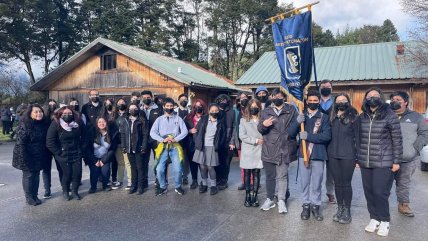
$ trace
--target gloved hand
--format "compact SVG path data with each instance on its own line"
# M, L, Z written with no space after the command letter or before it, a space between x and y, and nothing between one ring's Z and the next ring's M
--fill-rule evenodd
M300 139L303 140L307 140L308 134L306 131L302 131L304 132L300 132L299 135Z
M305 115L304 114L300 114L296 117L298 118L296 119L299 124L303 123L305 120Z

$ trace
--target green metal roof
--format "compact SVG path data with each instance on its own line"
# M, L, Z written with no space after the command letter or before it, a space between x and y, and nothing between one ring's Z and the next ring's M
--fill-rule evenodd
M428 67L425 69L415 69L412 65L409 54L397 55L396 44L404 44L405 49L417 43L413 40L408 42L391 42L367 44L315 48L315 55L318 80L328 79L334 81L386 80L420 78L428 78ZM236 82L237 85L248 85L271 84L280 83L281 77L280 70L276 58L276 53L274 51L264 53ZM314 75L312 72L311 81L314 81Z
M105 46L115 51L133 59L138 62L143 64L187 86L193 86L210 87L219 89L242 90L223 77L213 73L196 65L170 57L144 50L137 47L127 45L103 38L97 38L54 70L45 76L31 87L32 90L48 90L49 86L54 82L76 67L81 63Z

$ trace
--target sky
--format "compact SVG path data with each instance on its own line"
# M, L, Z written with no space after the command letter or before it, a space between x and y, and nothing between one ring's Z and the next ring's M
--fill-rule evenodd
M390 19L397 29L400 40L408 40L408 32L414 25L414 19L410 16L403 12L402 7L399 0L320 0L320 3L312 7L313 16L313 20L325 29L330 29L335 35L339 29L342 33L348 24L352 28L364 26L362 25L381 25L385 19ZM296 8L311 3L318 1L316 0L279 0L279 4L286 3L293 3Z

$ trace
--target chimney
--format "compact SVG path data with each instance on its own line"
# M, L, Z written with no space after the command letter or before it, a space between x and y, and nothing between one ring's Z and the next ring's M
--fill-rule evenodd
M179 72L177 73L182 73L182 68L180 67L178 67L177 71Z
M403 55L405 50L404 45L403 43L398 43L396 46L396 54L399 55Z

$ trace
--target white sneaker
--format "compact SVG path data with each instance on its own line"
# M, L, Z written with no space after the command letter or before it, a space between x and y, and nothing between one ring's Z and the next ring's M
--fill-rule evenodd
M288 211L285 203L284 200L279 200L278 203L278 211L280 214L287 213Z
M374 219L371 219L369 224L365 227L365 231L372 233L376 231L379 228L380 222Z
M388 236L389 230L389 222L381 222L379 226L379 228L377 234L377 235L385 237Z
M276 206L274 202L275 201L273 201L268 198L266 200L260 208L262 210L267 211L275 207Z

